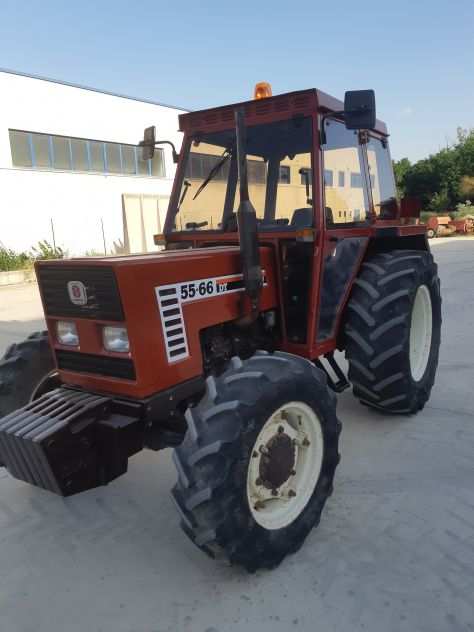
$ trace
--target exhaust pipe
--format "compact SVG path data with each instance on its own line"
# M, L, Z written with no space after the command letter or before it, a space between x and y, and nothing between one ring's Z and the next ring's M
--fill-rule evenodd
M244 109L240 108L235 111L235 117L237 148L237 155L239 182L240 203L238 208L237 215L241 259L245 293L250 299L252 312L250 322L254 321L259 312L259 302L261 290L263 284L258 239L256 212L249 198L246 143L246 133Z

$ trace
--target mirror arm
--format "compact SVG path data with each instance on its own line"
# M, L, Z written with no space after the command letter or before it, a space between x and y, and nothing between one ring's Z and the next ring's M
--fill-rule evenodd
M324 127L325 121L329 118L341 117L344 120L346 112L352 112L357 110L342 110L340 111L329 112L323 115L321 121L320 140L320 144L323 145L327 143L325 129Z
M166 140L158 140L156 141L152 144L147 143L143 140L139 142L139 146L142 147L147 146L151 146L155 147L156 145L165 144L169 145L172 149L172 153L173 161L174 163L178 163L179 159L179 154L176 150L174 143L170 141Z
M157 140L159 141L155 141L155 146L161 144L165 144L169 145L172 149L172 153L173 161L174 163L178 163L179 159L179 155L177 151L176 150L175 146L171 141L165 140Z
M336 117L340 117L344 118L345 112L344 110L341 111L329 112L323 115L321 120L320 139L320 144L325 145L327 141L326 137L325 126L325 121L329 118Z

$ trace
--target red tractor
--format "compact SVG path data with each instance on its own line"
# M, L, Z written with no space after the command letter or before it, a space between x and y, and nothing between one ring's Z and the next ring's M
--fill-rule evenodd
M213 556L218 554L250 570L275 567L288 554L297 550L318 520L333 487L341 425L336 415L336 393L352 384L354 395L365 405L385 414L409 415L420 411L428 400L435 377L440 339L441 305L437 267L429 250L424 227L409 217L409 206L397 202L385 124L376 120L373 90L347 92L343 103L314 88L271 97L266 85L258 87L258 100L180 115L180 128L184 136L176 174L163 235L155 237L165 250L154 254L37 262L36 271L48 330L9 348L0 366L0 460L12 476L65 497L104 484L125 473L129 457L144 449L173 448L178 480L172 492L184 531L199 548ZM150 158L157 143L153 128L147 128L142 144L145 158ZM337 349L345 352L349 366L347 380L334 354Z

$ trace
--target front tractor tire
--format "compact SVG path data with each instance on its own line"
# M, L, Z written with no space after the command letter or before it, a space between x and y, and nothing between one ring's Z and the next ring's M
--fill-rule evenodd
M345 331L346 339L346 355L349 365L349 379L353 386L354 395L365 405L391 414L413 414L422 409L428 400L434 381L438 362L441 324L441 306L440 287L436 264L430 252L403 250L377 254L362 264L361 272L355 282L349 302Z
M0 418L21 407L46 390L57 385L57 379L54 375L54 363L47 333L46 331L32 333L25 341L11 345L0 360Z
M247 360L233 358L229 367L219 378L208 377L206 394L198 405L187 410L188 431L182 444L173 452L179 480L172 492L182 519L181 526L194 544L213 557L219 556L252 572L260 568L272 568L278 565L287 554L297 551L313 527L318 524L324 504L332 492L335 469L339 461L338 440L341 426L336 416L335 396L327 387L326 376L307 360L280 352L272 354L258 352Z

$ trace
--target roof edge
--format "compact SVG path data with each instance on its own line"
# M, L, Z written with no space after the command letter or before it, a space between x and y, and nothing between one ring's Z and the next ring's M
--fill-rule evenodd
M189 112L189 110L184 108L151 100L151 99L142 98L121 94L75 83L24 72L0 67L0 73L8 74L48 82L63 85L69 87L88 91L115 97L163 107L178 110L182 112Z

